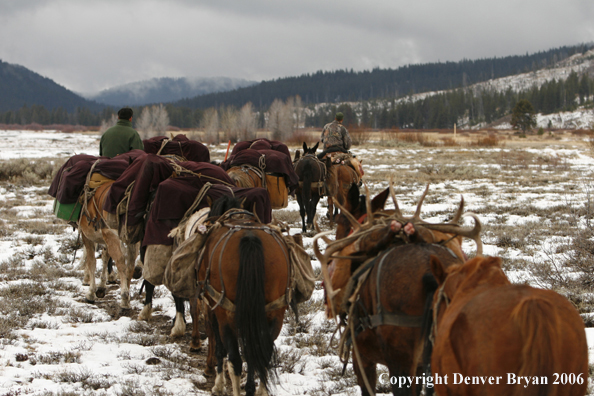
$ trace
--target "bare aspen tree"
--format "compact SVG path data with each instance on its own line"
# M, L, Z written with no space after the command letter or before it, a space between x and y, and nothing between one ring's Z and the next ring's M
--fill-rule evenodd
M305 126L305 109L301 98L298 94L295 98L294 105L294 110L295 118L294 116L295 124L295 129L304 128Z
M291 137L295 130L294 107L295 100L292 97L287 99L285 104L281 100L277 99L272 103L269 109L268 128L272 133L273 139L277 140L284 141Z
M238 117L238 121L239 139L243 141L247 140L251 140L256 138L256 131L257 127L256 122L256 116L253 110L253 106L251 102L249 102L243 106L239 112Z
M142 139L146 139L152 136L153 131L152 130L152 114L151 110L148 106L144 107L136 123L136 127Z
M161 104L157 106L156 105L152 107L153 132L156 134L153 136L165 135L166 132L169 125L169 117L167 111L164 106Z
M156 136L161 136L165 134L169 125L169 119L167 111L162 104L158 105L154 105L151 107L144 107L136 124L136 127L143 139L150 138Z
M238 124L238 113L236 109L232 106L228 106L221 109L220 124L221 129L224 133L226 140L230 140L233 142L237 142L239 133Z
M201 121L201 126L205 133L205 142L212 144L219 144L219 118L218 111L214 108L208 108L204 113L203 117Z
M117 123L118 118L116 114L113 114L110 118L106 120L102 120L99 132L102 135L108 129L116 125Z

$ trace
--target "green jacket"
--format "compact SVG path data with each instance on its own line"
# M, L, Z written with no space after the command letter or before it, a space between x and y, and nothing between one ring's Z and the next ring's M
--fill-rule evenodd
M100 142L100 156L105 156L111 158L135 149L143 150L144 148L142 141L137 131L132 128L132 122L128 120L119 119L116 125L108 129L102 136Z

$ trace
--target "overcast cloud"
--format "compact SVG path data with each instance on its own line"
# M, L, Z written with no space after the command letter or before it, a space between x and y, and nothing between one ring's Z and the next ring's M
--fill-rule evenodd
M594 0L456 0L452 1L436 0L374 0L362 1L340 0L219 0L207 1L185 0L93 0L0 0L0 57L3 61L22 65L76 92L91 92L126 83L158 77L233 77L260 81L318 71L343 69L368 70L374 67L395 68L406 64L469 59L530 53L565 45L572 45L594 41Z

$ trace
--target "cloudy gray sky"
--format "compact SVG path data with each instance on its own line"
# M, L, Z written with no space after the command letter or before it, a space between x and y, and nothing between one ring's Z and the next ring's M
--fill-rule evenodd
M130 82L157 77L226 76L258 81L319 71L343 69L368 70L374 67L395 68L407 64L532 53L560 46L594 41L594 0L588 0L339 0L49 0L0 0L0 57L3 61L22 65L75 91L90 92Z

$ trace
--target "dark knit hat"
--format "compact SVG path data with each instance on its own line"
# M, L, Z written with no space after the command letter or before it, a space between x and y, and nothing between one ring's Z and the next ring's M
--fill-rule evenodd
M344 117L343 113L342 112L338 112L337 114L336 112L335 119L338 121L342 121Z

